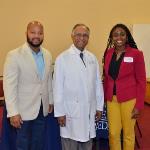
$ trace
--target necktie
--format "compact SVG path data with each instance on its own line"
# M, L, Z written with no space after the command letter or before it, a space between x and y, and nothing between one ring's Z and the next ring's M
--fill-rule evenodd
M86 65L83 58L84 56L82 52L80 53L80 57L85 67L86 67Z

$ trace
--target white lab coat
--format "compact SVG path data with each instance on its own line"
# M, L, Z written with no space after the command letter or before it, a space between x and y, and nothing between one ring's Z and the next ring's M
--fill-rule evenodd
M54 108L55 116L57 117L66 115L66 126L61 128L61 137L68 138L78 141L85 142L92 138L96 137L95 126L95 116L96 110L103 111L104 97L102 83L100 79L99 68L98 62L96 58L93 54L86 50L84 50L84 59L86 67L84 65L79 55L81 53L73 44L70 48L58 56L55 63L54 72L54 87L53 91L54 101Z

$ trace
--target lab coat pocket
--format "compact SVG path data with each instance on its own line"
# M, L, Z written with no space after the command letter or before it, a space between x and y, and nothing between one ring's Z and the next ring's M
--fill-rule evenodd
M65 106L66 111L66 115L67 117L78 118L80 117L80 105L78 101L73 101L69 102L71 101L66 101Z

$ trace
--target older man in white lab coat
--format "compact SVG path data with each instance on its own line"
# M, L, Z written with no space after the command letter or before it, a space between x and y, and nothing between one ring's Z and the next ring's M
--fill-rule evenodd
M53 91L54 101L54 109L55 115L58 119L60 126L62 141L62 150L92 150L92 138L96 137L95 126L95 118L97 122L101 117L101 113L103 109L104 97L102 83L100 79L99 68L98 62L95 56L90 52L84 49L88 42L90 30L86 25L82 24L78 24L73 27L72 34L73 45L68 49L58 56L55 63L54 74L54 87Z

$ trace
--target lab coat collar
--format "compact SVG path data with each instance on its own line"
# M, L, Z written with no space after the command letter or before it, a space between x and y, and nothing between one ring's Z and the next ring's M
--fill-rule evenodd
M70 48L72 54L78 54L78 55L82 52L84 54L85 54L87 50L85 49L82 51L77 48L76 48L74 44L72 44Z

